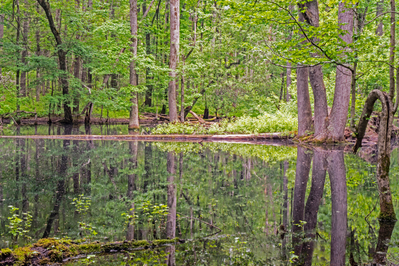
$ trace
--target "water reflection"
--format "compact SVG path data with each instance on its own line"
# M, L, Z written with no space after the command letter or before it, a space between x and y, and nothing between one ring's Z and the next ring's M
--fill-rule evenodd
M11 246L14 240L9 231L10 205L20 208L19 214L30 212L34 218L28 235L34 239L42 237L66 237L105 241L140 239L152 240L177 237L188 240L185 244L168 246L158 253L154 251L150 256L160 264L173 265L227 264L236 265L287 265L291 263L298 265L359 265L367 263L386 264L395 262L395 246L389 247L387 243L396 238L395 223L378 219L378 186L375 179L376 167L353 155L347 154L342 150L308 149L301 147L274 147L262 145L195 143L145 143L141 142L9 139L0 139L0 198L4 199L0 206L0 248ZM77 213L75 205L70 204L81 195L91 198L87 214ZM122 261L127 257L141 264L150 253L134 253L117 257ZM92 234L79 226L79 221L91 226L97 234ZM75 134L76 129L59 129L63 134ZM21 244L30 241L22 235L15 241ZM399 186L398 182L392 182L390 189L396 191ZM397 169L397 160L392 160L392 168Z

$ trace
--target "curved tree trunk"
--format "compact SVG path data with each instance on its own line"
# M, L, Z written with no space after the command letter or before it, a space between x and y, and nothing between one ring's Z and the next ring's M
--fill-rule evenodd
M61 70L62 74L60 78L63 94L65 98L63 103L64 111L64 123L73 123L72 113L70 105L69 92L69 87L67 77L66 53L62 47L62 42L60 34L56 27L51 13L50 6L49 2L44 0L36 0L44 10L49 23L49 26L53 34L57 44L58 55L59 61L59 69Z
M392 102L388 94L379 90L373 90L369 95L366 101L364 109L358 124L357 140L353 149L355 153L361 146L363 137L364 137L369 119L374 108L374 103L378 100L380 100L382 107L382 111L380 117L380 121L378 139L378 151L377 174L377 180L379 192L380 204L380 218L386 220L392 220L396 219L395 211L394 211L389 181L390 154L391 150L391 136L392 132L394 111Z

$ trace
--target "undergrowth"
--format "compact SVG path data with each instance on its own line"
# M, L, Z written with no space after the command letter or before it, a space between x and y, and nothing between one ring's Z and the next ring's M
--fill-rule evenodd
M288 132L297 131L298 125L298 121L296 117L289 113L278 112L275 114L271 114L265 113L257 117L253 117L245 116L234 119L230 121L228 120L224 120L219 123L212 124L209 128L200 124L178 123L163 124L156 127L151 134L210 134L214 135L221 134L252 134L265 133Z

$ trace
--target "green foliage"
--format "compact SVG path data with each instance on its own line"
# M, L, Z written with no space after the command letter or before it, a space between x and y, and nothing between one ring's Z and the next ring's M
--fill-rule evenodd
M77 197L79 198L73 198L73 200L71 204L76 206L75 207L77 212L83 215L87 215L88 212L90 208L91 202L91 198L89 197L85 197L84 194L82 194Z
M256 134L260 133L291 132L297 131L298 123L297 118L290 114L279 112L275 114L264 114L255 118L247 116L243 116L230 121L226 119L219 123L215 123L208 128L199 124L177 123L161 124L151 131L152 134L211 134L213 135L235 133L233 134Z
M5 226L9 229L9 232L13 237L15 241L20 237L29 238L28 234L30 230L32 221L32 217L30 213L23 213L23 218L20 218L18 213L20 209L15 207L11 205L7 207L11 208L10 209L10 215L12 215L8 217L9 224Z

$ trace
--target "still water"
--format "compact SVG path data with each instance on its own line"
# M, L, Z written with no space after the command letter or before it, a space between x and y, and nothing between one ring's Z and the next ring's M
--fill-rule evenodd
M371 265L380 264L395 265L399 263L398 229L395 223L379 221L379 197L375 174L376 168L369 153L361 158L339 148L329 149L308 147L215 143L184 143L117 141L90 141L39 139L0 139L0 248L12 247L16 244L23 245L44 237L96 240L103 242L136 239L154 240L178 237L185 240L183 244L152 250L92 257L65 263L69 265L305 265ZM398 153L394 149L391 160L391 186L395 211L399 212L397 197L399 191L398 170ZM84 134L84 129L39 128L24 128L14 134ZM25 230L17 239L11 235L12 214L25 219L20 224L21 230ZM96 127L89 130L106 134L118 134L123 131L123 127L104 128ZM27 225L26 220L31 220L31 225Z

